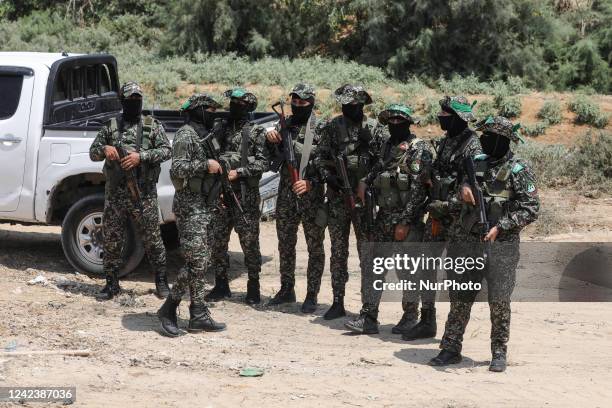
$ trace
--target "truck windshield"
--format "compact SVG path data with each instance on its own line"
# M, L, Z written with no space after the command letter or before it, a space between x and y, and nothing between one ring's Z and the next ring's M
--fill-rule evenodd
M23 81L23 76L19 75L12 75L0 74L0 94L2 97L0 100L0 120L10 119L15 113L19 104L20 97Z

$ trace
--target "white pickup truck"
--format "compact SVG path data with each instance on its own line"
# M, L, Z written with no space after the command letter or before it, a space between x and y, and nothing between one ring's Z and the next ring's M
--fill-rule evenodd
M96 274L102 274L102 214L105 182L101 162L94 163L89 158L89 148L98 130L105 121L119 113L117 62L111 54L83 55L57 53L0 52L0 222L31 224L61 225L63 250L70 264L79 271ZM169 178L169 161L162 164L162 172L157 186L162 223L173 223L174 216L171 210L174 189ZM130 224L124 252L125 263L120 275L126 275L139 264L144 254L141 242ZM170 139L184 121L178 111L156 110L151 113L162 122ZM262 180L262 208L265 214L274 209L276 189L269 187L279 180L267 173ZM264 124L274 119L269 112L254 113L253 122Z

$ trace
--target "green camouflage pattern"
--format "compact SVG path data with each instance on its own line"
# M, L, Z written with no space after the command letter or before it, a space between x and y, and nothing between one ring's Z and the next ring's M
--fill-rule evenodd
M166 270L166 251L161 237L158 202L156 189L143 194L141 198L142 206L142 213L132 200L126 186L121 186L112 190L107 187L105 191L105 200L103 214L103 226L104 242L103 265L104 272L107 277L116 276L123 264L122 251L125 244L128 218L132 219L137 231L143 242L146 256L154 272L165 274Z
M341 114L326 122L321 122L317 129L321 137L313 159L313 164L316 171L316 177L319 183L327 182L328 214L328 228L331 244L330 269L334 296L344 296L346 283L349 277L347 260L349 255L349 236L351 223L356 237L358 254L361 254L361 245L367 238L365 227L366 214L363 207L357 207L353 217L347 207L345 196L329 182L337 177L333 160L336 155L343 153L350 157L360 156L368 162L358 168L352 168L348 166L347 170L354 192L360 179L366 174L359 173L359 169L368 169L374 162L381 145L389 136L385 127L381 126L374 120L365 117L361 123L355 123L345 120ZM348 138L345 141L341 126L346 126L346 134Z
M500 160L490 161L481 155L478 160L486 160L488 169L479 181L486 201L491 198L487 193L487 186L498 180L498 173L502 168L517 169L509 174L505 188L512 192L504 207L504 212L495 225L501 230L496 241L492 246L491 258L485 271L470 271L457 278L475 282L486 279L487 283L492 327L491 332L491 353L506 355L510 329L510 298L515 284L516 270L520 256L519 249L520 233L523 228L537 219L540 207L535 175L526 162L510 153ZM463 336L470 317L470 311L476 295L475 291L466 291L460 292L450 291L451 307L446 324L445 331L440 347L444 349L457 352L461 351ZM456 222L449 234L450 238L448 257L482 256L482 248L479 244L482 236L476 231L466 231L460 222ZM473 209L472 205L463 204L463 207Z
M246 198L241 195L240 181L233 182L232 186L243 208L247 222L237 215L230 199L226 200L224 205L218 205L213 209L210 236L214 237L211 242L211 257L210 266L217 278L228 278L229 260L227 256L228 247L231 231L235 230L238 235L244 255L244 262L247 269L249 278L258 279L262 261L259 241L260 215L260 196L258 184L264 171L268 170L268 159L265 143L265 129L260 126L253 126L250 131L247 163L246 167L240 167L242 132L243 126L250 126L248 121L235 122L231 121L223 121L216 124L213 130L214 136L220 143L221 149L218 153L222 159L232 157L237 160L227 160L232 170L237 170L242 180L253 179L257 185L251 186L246 189Z
M339 103L343 105L345 104L358 103L362 104L367 105L372 103L372 98L365 90L362 86L358 86L349 84L345 84L334 91L334 96Z
M201 107L207 108L211 107L217 109L221 108L223 106L215 100L211 95L204 93L196 93L191 96L181 105L180 110L182 111L186 111Z
M302 225L308 252L307 279L307 292L317 295L319 291L325 264L325 255L324 246L325 228L318 225L315 221L318 209L324 199L323 194L323 184L314 182L312 190L296 199L297 196L293 193L291 176L285 164L280 168L280 176L279 187L276 205L276 228L278 240L279 262L279 268L281 284L293 287L295 283L296 249L299 225ZM298 163L301 159L301 152L305 137L306 125L292 126L291 115L286 119L294 142L294 149ZM316 123L313 129L313 151L321 140ZM312 160L305 170L305 178L308 179L313 169ZM271 153L275 145L268 143L268 148ZM310 157L314 156L314 150Z
M410 183L407 193L408 199L406 203L400 203L394 208L379 209L373 230L369 232L369 242L395 242L394 236L395 228L399 223L409 226L409 233L404 242L421 242L423 237L423 227L421 219L423 213L428 191L424 182L433 157L428 143L411 134L404 139L393 144L389 140L383 144L377 154L378 159L385 165L375 174L370 174L367 179L374 182L381 174L406 174ZM376 319L382 292L373 289L373 282L377 279L384 279L386 275L375 275L369 266L362 270L361 296L363 305L362 312L368 313ZM402 307L409 317L416 320L418 316L418 300L416 291L403 291ZM397 278L408 280L410 276L401 274ZM383 193L375 187L375 194L379 196ZM392 188L399 194L399 188L395 184ZM370 261L365 265L371 265Z
M138 83L133 81L131 81L124 83L120 88L119 97L124 99L129 97L133 95L138 95L142 97L143 96L143 92L141 87Z
M381 124L386 125L391 117L399 117L406 120L412 124L418 123L419 121L414 115L414 111L410 106L402 104L389 104L378 116L378 120Z
M193 192L188 187L175 191L173 206L173 211L176 216L177 225L182 254L185 261L184 267L180 270L176 280L172 287L171 295L174 300L179 301L189 289L192 304L204 305L204 278L210 259L211 251L208 236L213 209L217 202L209 202L204 194L200 192ZM205 151L202 141L208 132L204 127L196 123L183 125L174 136L172 151L172 162L170 173L172 180L187 180L191 178L201 178L209 174L207 164L209 153Z
M288 95L294 95L298 96L298 98L306 100L307 99L315 98L315 87L309 84L303 83L299 83L294 86Z
M449 110L455 113L462 119L467 122L473 122L477 120L473 113L472 109L476 102L470 104L467 99L463 96L446 96L438 102L443 110Z
M524 142L524 141L519 132L520 124L515 125L507 118L500 116L490 116L476 124L475 129L484 133L491 133L506 137L515 143Z
M146 138L144 132L140 149L141 168L139 174L147 179L140 180L145 190L154 189L157 182L155 175L159 173L161 163L169 159L171 155L171 146L164 129L160 122L153 118L151 130ZM119 131L112 131L110 121L105 126L100 129L90 147L89 155L92 161L100 161L105 160L104 149L105 145L112 146L119 146ZM118 168L118 162L113 162L105 161L104 168L104 173L109 179L106 184L106 188L111 188L120 184L125 185L125 179L122 173ZM129 151L136 151L137 142L137 135L138 123L125 123L121 145ZM143 171L144 166L147 166L147 172Z
M239 88L234 88L226 90L223 94L223 96L230 99L235 98L244 101L248 104L249 111L254 111L257 105L257 97L252 93L243 88L237 87Z

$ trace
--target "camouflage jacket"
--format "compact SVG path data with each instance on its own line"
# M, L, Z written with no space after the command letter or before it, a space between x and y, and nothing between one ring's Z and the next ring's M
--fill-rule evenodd
M378 122L365 116L361 124L356 124L340 115L328 121L320 123L317 129L321 139L317 147L314 162L317 176L320 182L328 182L328 191L334 191L334 186L329 183L330 177L338 177L335 167L334 158L339 155L345 155L347 163L347 171L351 186L355 189L359 181L366 176L374 162L383 143L389 136L384 127L378 124Z
M237 181L232 184L235 189L239 189L240 181L246 181L250 189L257 187L262 175L268 168L268 158L265 143L265 130L262 126L255 125L251 127L249 133L247 141L247 157L242 159L242 147L243 127L250 126L247 120L236 122L229 120L217 120L212 130L215 145L218 149L218 153L221 159L229 165L230 170L237 170L239 177Z
M155 186L159 176L161 163L169 159L171 155L171 145L160 122L153 118L148 119L142 118L141 123L143 134L140 149L140 155L141 163L137 172L140 182L145 186L150 188ZM89 153L92 161L100 161L105 160L104 148L106 145L113 146L122 146L128 151L136 151L138 123L125 123L121 140L119 140L118 119L110 121L101 128L91 146ZM104 172L109 181L108 185L113 187L121 185L125 182L124 174L117 161L105 161ZM147 120L152 120L149 131L146 124Z
M316 152L316 148L320 142L319 121L315 121L312 125L313 141L308 163L305 168L301 177L310 181L313 185L313 189L309 192L301 196L302 207L315 207L322 202L323 192L323 186L319 182L313 162ZM294 152L298 166L298 171L302 158L302 153L306 130L306 124L298 126L293 126L291 122L291 115L286 120L292 136ZM279 169L280 175L279 194L293 195L291 181L291 177L284 161ZM266 142L267 150L271 161L271 170L273 170L272 162L279 160L275 157L280 154L281 145ZM280 126L278 123L274 126L280 131Z
M204 126L196 123L190 123L181 127L174 136L172 151L172 164L170 170L170 176L175 188L174 212L189 210L204 210L205 205L212 204L218 196L212 197L208 201L203 199L203 195L208 196L216 182L215 175L208 173L208 160L211 156L202 142L209 132Z
M394 225L399 223L407 225L416 223L423 214L424 206L428 193L425 183L426 173L432 163L432 153L428 143L418 138L413 134L396 144L388 140L383 144L377 154L378 158L373 170L364 181L373 186L380 211L379 216L385 218L384 222Z
M487 206L487 216L492 227L497 225L500 230L498 241L511 241L518 240L519 233L526 226L536 220L539 212L540 205L535 175L526 162L509 152L503 159L493 160L484 154L476 155L474 159L476 175ZM477 207L463 203L461 213L460 224L463 231L467 233L478 233L478 228L474 228L478 219ZM463 183L467 184L467 179L463 179Z

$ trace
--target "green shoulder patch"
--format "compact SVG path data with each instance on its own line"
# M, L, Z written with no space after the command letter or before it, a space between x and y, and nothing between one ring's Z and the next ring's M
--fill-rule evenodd
M522 169L523 171L524 166L520 163L515 163L512 169L512 171L514 174L519 173Z

